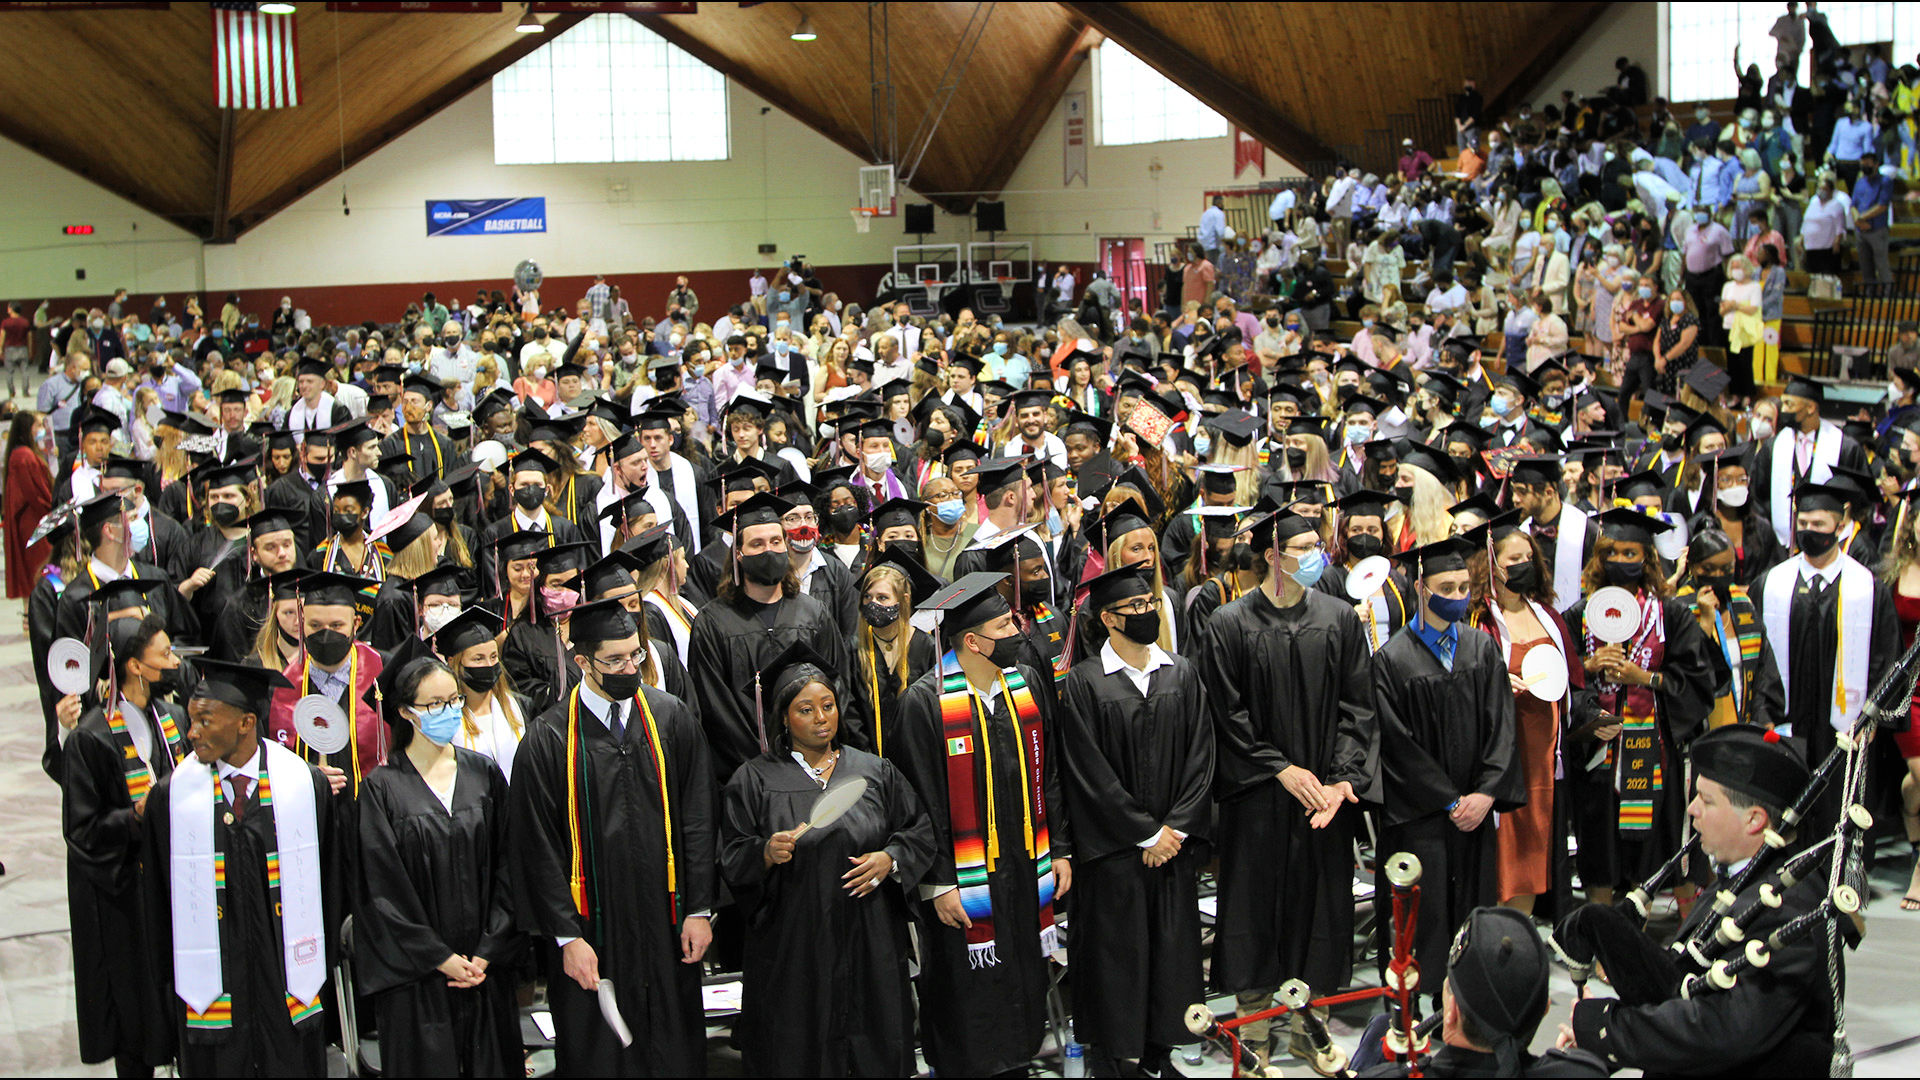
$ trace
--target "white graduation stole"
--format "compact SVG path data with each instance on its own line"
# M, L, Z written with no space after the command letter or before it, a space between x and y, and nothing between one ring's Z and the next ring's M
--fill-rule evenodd
M1795 485L1797 433L1790 429L1776 435L1772 449L1769 502L1770 521L1781 544L1791 547L1794 519L1791 491ZM1818 430L1807 474L1799 479L1820 483L1828 482L1839 461L1842 433L1838 426L1823 421Z
M1843 553L1838 556L1839 603L1833 692L1829 697L1829 721L1836 731L1850 731L1868 692L1868 669L1873 619L1873 572ZM1796 631L1791 606L1801 574L1813 575L1803 555L1796 555L1768 572L1765 581L1762 617L1769 640L1775 644L1772 652L1786 698L1791 701L1791 635Z
M1555 595L1555 609L1563 614L1582 598L1582 577L1584 566L1584 546L1588 515L1570 503L1564 502L1556 525L1557 535L1553 564L1553 583ZM1533 523L1528 521L1526 527L1530 535L1534 530Z

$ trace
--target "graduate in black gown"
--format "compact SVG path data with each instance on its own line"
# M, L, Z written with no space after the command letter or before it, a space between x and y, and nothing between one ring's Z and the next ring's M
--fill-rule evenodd
M1424 884L1413 954L1429 971L1441 966L1453 931L1474 908L1499 901L1497 847L1491 814L1525 805L1524 775L1516 760L1513 696L1505 660L1494 638L1464 622L1474 599L1467 561L1484 550L1473 542L1454 537L1400 555L1417 583L1418 615L1373 656L1374 700L1381 724L1384 801L1379 849L1383 856L1406 851L1420 858Z
M877 554L863 572L860 583L859 630L855 639L855 661L861 677L867 681L874 708L874 753L883 757L898 749L897 733L900 696L938 661L931 635L911 625L916 603L928 601L939 588L939 581L912 557L896 548Z
M244 520L248 535L246 551L227 556L227 561L238 560L248 568L243 582L219 611L218 620L208 628L209 656L231 662L245 661L253 651L258 632L272 611L272 598L269 580L275 575L295 568L298 562L298 542L292 521L283 510L265 510Z
M502 647L502 663L516 690L527 697L537 713L559 702L578 677L577 668L566 660L564 633L558 622L578 600L579 576L585 554L593 545L581 541L546 547L534 542L530 550L537 570L524 608L510 620Z
M140 859L146 796L158 779L168 776L188 753L186 713L169 699L178 691L181 661L172 648L163 617L149 613L143 617L114 619L106 628L117 694L113 710L91 709L65 742L62 825L67 844L67 891L70 914L77 1024L82 1062L114 1061L118 1076L145 1075L170 1057L171 1030L144 938L146 893Z
M1192 1040L1184 1019L1187 1006L1204 999L1196 876L1208 858L1214 735L1198 668L1185 658L1171 657L1156 644L1163 612L1153 592L1151 573L1129 566L1091 580L1086 602L1109 630L1100 653L1075 665L1061 685L1060 739L1065 788L1075 827L1078 874L1075 915L1076 1036L1095 1046L1100 1062L1124 1058L1151 1075L1163 1075L1171 1047ZM1095 1075L1115 1075L1096 1066Z
M796 643L769 664L764 681L772 748L742 765L725 788L720 868L747 918L743 1010L733 1031L742 1049L747 1076L907 1076L916 1072L906 899L934 857L933 828L913 787L891 762L839 742L836 678L806 643ZM824 793L857 780L867 785L859 800L830 826L795 835Z
M56 625L59 601L74 573L77 518L69 512L44 536L51 553L27 599L26 614L29 644L34 657L45 657L58 635ZM62 709L69 696L63 695L43 673L36 681L43 722L44 737L41 761L43 769L57 784L63 777ZM77 698L66 704L67 724L77 722L80 703Z
M642 677L645 684L665 691L684 703L690 702L691 691L685 670L669 636L655 637L648 616L659 612L646 604L635 580L635 559L626 553L618 551L586 567L579 578L583 601L616 600L629 612L640 632L646 656L642 664ZM669 543L672 534L661 531L660 541Z
M395 1076L520 1076L524 1071L511 961L517 949L508 876L508 785L499 767L487 756L452 745L462 728L462 699L452 671L435 658L411 659L396 675L387 702L396 751L365 779L356 810L361 869L354 963L356 991L373 998L382 1040L382 1071Z
M1052 902L1072 887L1068 809L1060 794L1052 697L1047 674L1017 659L1026 643L992 573L966 576L932 598L925 608L947 612L942 627L951 651L903 695L900 710L901 755L896 758L925 803L936 837L932 864L921 882L916 917L919 926L921 1030L926 1060L940 1076L987 1076L1026 1068L1039 1048L1047 1021L1048 957L1057 944Z
M333 801L345 777L330 778L262 734L271 690L290 684L276 671L204 659L195 662L201 678L187 707L194 755L148 792L142 859L148 893L146 933L153 971L159 974L180 1076L325 1076L327 1027L323 1012L344 882L328 871L336 864ZM269 876L269 855L278 854L277 884ZM213 946L210 962L194 945Z
M268 485L262 497L263 508L283 511L293 524L301 552L310 551L329 535L330 500L326 480L332 469L332 432L328 430L308 430L298 453L300 463L292 471Z
M717 897L716 787L705 741L690 710L671 696L641 684L639 629L619 601L603 601L572 610L572 662L581 669L581 680L564 700L543 712L523 733L509 797L516 926L556 942L547 976L558 1047L557 1071L570 1076L695 1076L704 1074L706 1055L699 966L712 937L710 918ZM603 1019L596 992L600 979L611 980L619 1008L635 1039L625 1049Z
M711 748L717 781L725 781L741 763L764 752L769 743L755 708L756 694L764 694L761 677L765 663L796 640L811 643L850 690L842 715L842 740L853 746L867 747L865 712L847 643L834 617L818 599L801 594L790 564L781 518L792 505L770 494L757 492L717 519L718 526L732 535L732 543L718 542L709 549L735 556L715 600L700 610L691 627L687 667L697 711Z
M1682 765L1688 747L1704 730L1717 695L1730 691L1731 676L1721 649L1703 632L1687 601L1675 598L1660 570L1652 538L1672 527L1635 509L1617 508L1596 516L1601 533L1586 571L1587 596L1568 611L1569 646L1581 660L1599 711L1621 722L1593 729L1587 737L1570 739L1563 755L1570 777L1579 875L1590 900L1609 902L1616 890L1642 881L1679 847L1689 794ZM1636 629L1626 642L1608 645L1594 633L1592 593L1608 585L1627 589L1638 605ZM1691 884L1679 883L1678 892L1690 896Z
M178 592L175 585L159 567L131 558L127 553L127 540L131 518L123 511L123 499L118 494L101 494L79 506L76 518L83 557L77 573L62 592L56 607L55 627L56 637L85 637L89 624L90 598L96 589L123 577L165 582L167 587L150 590L146 601L165 618L169 627L189 638L198 631L198 622L185 599Z
M549 546L586 540L587 536L573 521L557 512L552 480L560 467L542 452L529 449L516 454L510 459L507 470L513 510L482 527L477 537L480 550L489 551L518 530L547 534ZM501 583L482 571L480 585L486 596L496 595Z
M1265 567L1266 581L1216 612L1198 655L1216 735L1220 897L1212 973L1215 988L1239 994L1242 1013L1263 1009L1280 982L1301 977L1318 993L1350 984L1353 928L1352 843L1360 818L1348 800L1376 803L1380 800L1379 743L1364 631L1351 606L1315 589L1326 559L1313 520L1281 510L1249 520L1244 533Z

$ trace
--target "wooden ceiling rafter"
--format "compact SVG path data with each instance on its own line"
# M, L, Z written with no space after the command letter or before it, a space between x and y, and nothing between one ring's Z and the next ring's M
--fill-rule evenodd
M1041 78L1034 83L1016 113L1016 125L993 154L984 159L969 188L975 198L992 199L997 197L1028 152L1065 91L1104 36L1091 25L1082 24Z
M1609 2L1567 2L1556 5L1556 17L1550 31L1523 45L1517 54L1493 69L1500 74L1488 80L1483 96L1485 116L1502 116L1519 103L1519 94L1536 87L1613 5Z

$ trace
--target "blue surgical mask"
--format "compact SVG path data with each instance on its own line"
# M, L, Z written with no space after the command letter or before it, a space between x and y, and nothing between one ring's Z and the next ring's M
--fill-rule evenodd
M992 350L996 355L1004 356L1008 353L1009 349L1008 343L1003 341L997 341L993 343Z
M1211 447L1210 437L1204 432L1194 434L1193 441L1193 448L1196 456L1203 456L1207 455Z
M1513 410L1512 403L1504 396L1496 394L1491 398L1490 405L1496 415L1503 418L1509 416Z
M462 707L457 704L444 704L429 710L416 710L416 723L421 734L434 744L444 746L451 742L460 729L463 717Z
M1685 313L1685 303L1682 301L1672 301L1669 305L1671 311L1677 315Z
M1649 287L1641 287L1637 289L1637 294L1640 299L1651 299L1653 296L1653 290Z
M1435 616L1448 623L1458 622L1467 615L1471 608L1472 601L1471 597L1448 598L1437 595L1429 595L1427 602L1428 608Z
M144 517L135 517L130 520L129 527L129 543L132 551L141 551L146 549L151 539L151 526L149 520Z
M1298 567L1288 575L1298 584L1305 588L1312 588L1320 579L1329 562L1325 552L1317 550L1297 558Z
M964 515L964 502L959 499L950 499L936 503L934 509L937 517L944 523L950 525L958 523Z
M1344 434L1345 442L1349 444L1358 444L1366 441L1371 433L1369 429L1362 425L1349 424L1345 427Z
M1057 509L1050 508L1046 520L1046 526L1050 535L1057 535L1064 530L1064 523Z

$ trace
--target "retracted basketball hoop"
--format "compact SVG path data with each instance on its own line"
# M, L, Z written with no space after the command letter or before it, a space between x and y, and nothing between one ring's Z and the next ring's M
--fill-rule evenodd
M855 207L850 210L852 219L858 233L865 234L869 232L872 220L878 213L878 209L873 207Z

